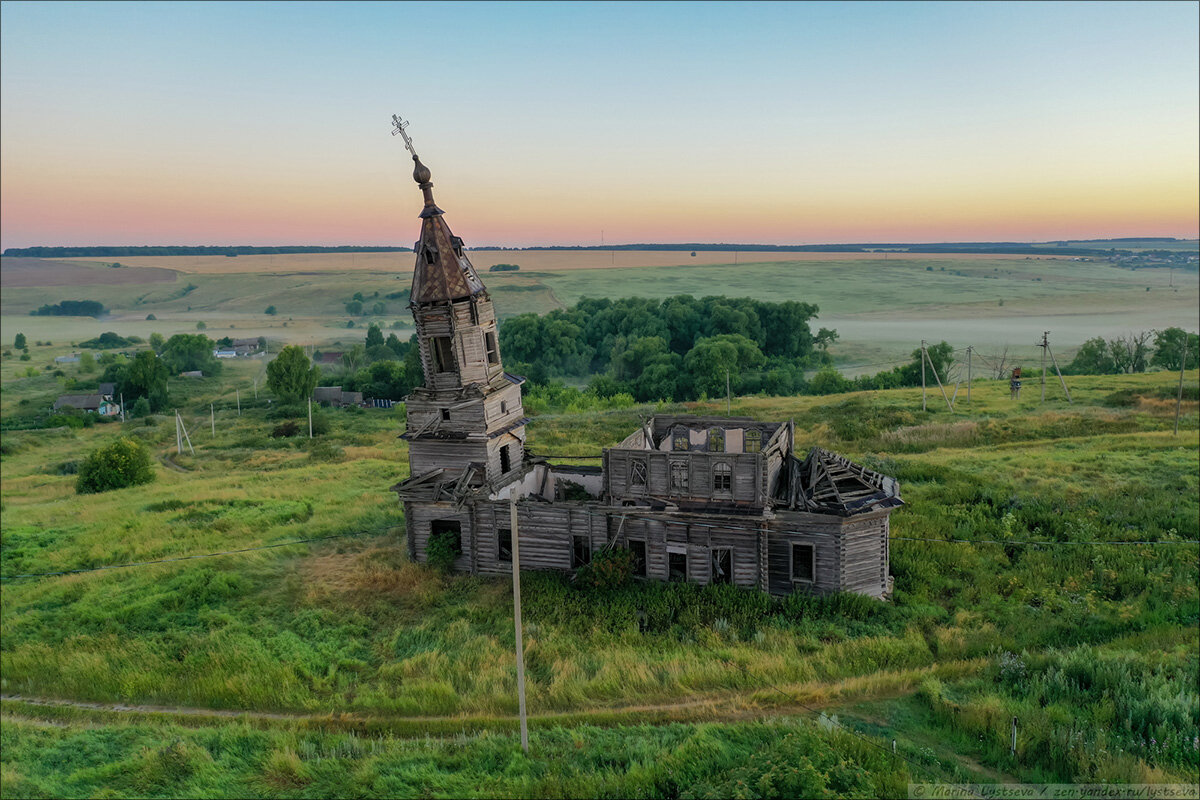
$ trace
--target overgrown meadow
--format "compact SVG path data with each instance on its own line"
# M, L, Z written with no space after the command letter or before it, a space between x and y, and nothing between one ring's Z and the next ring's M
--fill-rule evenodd
M241 375L173 387L196 451L176 455L172 418L4 434L0 684L3 690L2 791L23 796L637 796L899 796L910 781L1195 782L1200 765L1197 401L1189 388L1178 436L1172 434L1176 374L1072 378L1074 402L1009 401L1006 382L979 381L968 404L922 412L919 389L824 397L736 399L734 414L796 420L800 449L820 443L899 478L907 506L892 515L894 603L850 597L776 599L730 587L642 584L607 592L576 587L566 575L530 573L522 577L532 751L522 756L515 734L516 692L510 581L437 573L406 561L401 510L388 488L407 475L402 410L318 411L320 436L271 436L280 423L244 384L240 417L228 396ZM546 396L529 428L529 449L543 454L597 454L656 409L723 413L724 403L656 407L596 403L565 409ZM158 458L155 483L101 494L75 495L72 468L90 449L119 436L135 436ZM15 576L271 546L227 555L40 578ZM3 402L36 396L38 377ZM1013 716L1020 720L1016 757L1007 746Z

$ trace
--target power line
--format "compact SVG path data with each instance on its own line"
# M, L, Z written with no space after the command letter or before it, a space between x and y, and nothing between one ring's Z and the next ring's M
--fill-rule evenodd
M257 551L307 543L367 535L382 535L385 531L366 531L309 538L265 545L210 553L102 566L50 572L31 573L0 577L0 582L18 579L67 575L175 562Z

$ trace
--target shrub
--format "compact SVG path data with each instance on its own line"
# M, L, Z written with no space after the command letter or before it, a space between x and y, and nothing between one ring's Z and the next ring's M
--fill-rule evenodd
M156 315L152 313L151 313L146 316L146 320L149 321L156 321L157 319Z
M295 436L299 433L299 423L294 420L287 420L274 428L271 434L272 438L279 438Z
M591 562L580 569L577 574L577 579L582 585L598 588L614 588L625 585L631 580L634 566L634 556L631 550L620 548L613 548L595 553Z
M133 405L130 413L133 418L147 418L151 413L151 408L149 402L146 397L139 397Z
M155 478L148 451L140 444L131 438L121 438L91 452L79 466L76 490L79 494L97 493L152 482Z
M461 541L461 535L458 531L444 530L431 534L427 542L426 549L427 563L432 567L442 572L449 572L453 567L454 562L462 554Z

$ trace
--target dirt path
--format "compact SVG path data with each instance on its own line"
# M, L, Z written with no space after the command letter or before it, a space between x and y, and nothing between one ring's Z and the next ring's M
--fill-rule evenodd
M886 700L911 694L923 678L936 675L957 674L974 671L979 665L974 661L964 661L888 673L882 681L879 675L854 677L832 684L811 684L786 690L774 687L757 687L738 692L705 695L663 703L538 712L529 715L530 722L549 724L560 722L602 725L668 721L701 721L724 722L745 721L783 715L810 715L817 709L835 708L868 700ZM350 712L311 713L225 709L95 702L27 696L16 694L0 694L0 701L19 706L71 709L107 715L123 715L174 718L211 718L301 722L319 725L330 724L336 727L366 727L382 729L392 725L399 727L446 724L490 727L512 724L511 717L491 714L471 714L440 716L412 716L365 714ZM18 708L5 709L6 715L21 716Z

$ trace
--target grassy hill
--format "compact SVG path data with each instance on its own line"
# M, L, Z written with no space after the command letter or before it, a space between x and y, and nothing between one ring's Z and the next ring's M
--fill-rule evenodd
M342 796L361 794L515 796L898 796L910 781L1193 782L1199 765L1198 640L1198 403L1189 387L1179 436L1172 435L1176 374L1072 378L1073 406L1055 393L1041 406L1034 391L1011 403L1005 382L979 381L969 406L921 412L919 389L821 398L737 398L733 414L796 419L800 449L820 443L898 477L907 505L893 516L895 601L773 599L732 588L650 584L604 593L577 588L560 576L531 573L523 578L532 750L524 757L516 743L511 586L507 580L440 575L406 561L401 510L386 488L407 475L406 445L397 438L404 411L321 412L329 430L315 439L270 436L281 420L251 395L256 366L242 362L218 379L171 383L197 452L177 456L171 419L4 433L0 577L266 547L270 549L69 575L5 580L0 611L0 687L4 691L0 782L5 795ZM652 406L541 416L528 426L530 450L591 455L619 441ZM143 440L158 458L156 483L98 495L75 495L72 466L90 449L121 434ZM56 378L43 376L5 381L4 414L53 395ZM1007 752L1011 717L1021 719L1016 758ZM720 414L724 403L670 407Z

